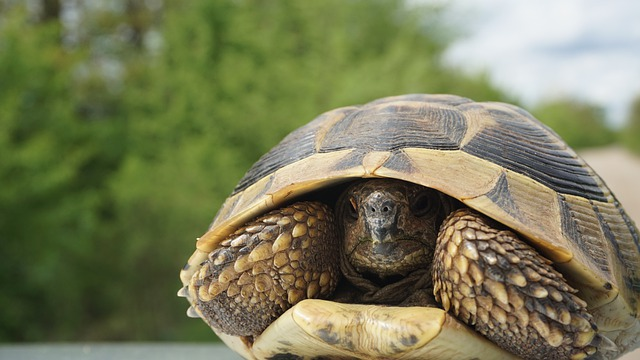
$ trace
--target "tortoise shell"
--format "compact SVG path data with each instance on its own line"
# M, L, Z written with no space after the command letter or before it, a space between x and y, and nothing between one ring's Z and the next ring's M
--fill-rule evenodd
M638 318L640 286L640 244L636 227L604 182L558 135L520 108L503 103L487 102L479 103L458 96L413 94L380 99L361 106L344 107L327 112L288 135L283 141L262 157L246 174L223 205L207 232L197 242L197 249L181 272L181 280L185 285L217 244L244 223L277 207L319 190L336 188L339 184L359 178L393 178L435 189L513 229L553 263L579 292L580 297L587 302L601 333L613 340L621 351L634 348L640 331ZM218 334L236 350L248 356L268 344L258 338L252 347L236 338ZM300 303L285 314L292 317L305 311ZM280 332L272 325L263 335ZM417 314L409 308L407 314Z

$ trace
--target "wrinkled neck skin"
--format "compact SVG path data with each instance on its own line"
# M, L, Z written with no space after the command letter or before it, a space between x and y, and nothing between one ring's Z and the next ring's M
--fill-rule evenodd
M341 250L341 269L346 280L360 293L349 301L393 305L400 303L419 289L432 289L431 266L439 227L446 216L457 207L455 201L440 192L414 184L397 180L376 179L358 182L348 188L341 196L336 206L336 211L343 243Z

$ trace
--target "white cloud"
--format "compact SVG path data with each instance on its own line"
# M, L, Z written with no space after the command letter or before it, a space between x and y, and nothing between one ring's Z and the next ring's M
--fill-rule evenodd
M486 70L499 86L519 96L529 105L554 96L565 95L587 100L604 107L612 123L619 124L624 121L630 101L640 93L640 21L636 18L640 12L640 2L633 0L565 0L561 1L549 0L526 1L500 0L476 0L454 3L454 9L465 18L460 22L468 27L469 35L453 44L446 55L446 59L455 65L472 72Z

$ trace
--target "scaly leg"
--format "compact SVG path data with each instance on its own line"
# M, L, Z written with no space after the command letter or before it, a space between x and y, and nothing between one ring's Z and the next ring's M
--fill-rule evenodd
M251 336L259 334L287 309L303 299L328 297L334 290L339 278L339 258L335 253L338 243L332 211L326 205L315 202L300 202L268 213L245 225L221 242L218 248L211 252L199 271L192 278L188 287L189 297L197 313L213 328L233 336Z
M532 359L552 359L583 358L596 352L597 332L592 317L587 311L585 302L575 295L576 291L566 283L561 274L551 267L551 262L540 255L530 246L523 242L512 231L498 230L491 226L492 221L469 209L461 209L451 214L441 227L435 252L434 269L434 295L445 309L503 348L522 357Z

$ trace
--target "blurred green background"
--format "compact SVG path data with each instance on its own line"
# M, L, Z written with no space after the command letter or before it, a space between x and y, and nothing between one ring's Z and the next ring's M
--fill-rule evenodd
M290 131L329 109L404 93L452 93L472 98L519 103L519 99L492 85L487 74L470 75L445 63L441 56L450 43L466 33L464 24L444 21L447 5L407 5L402 1L356 0L296 1L222 0L122 0L116 1L0 0L0 342L34 341L209 340L214 336L202 321L186 318L187 301L174 295L181 285L177 274L224 199L251 164ZM640 97L623 129L609 129L602 108L570 98L557 98L528 109L559 132L573 147L580 148L620 143L640 153Z

